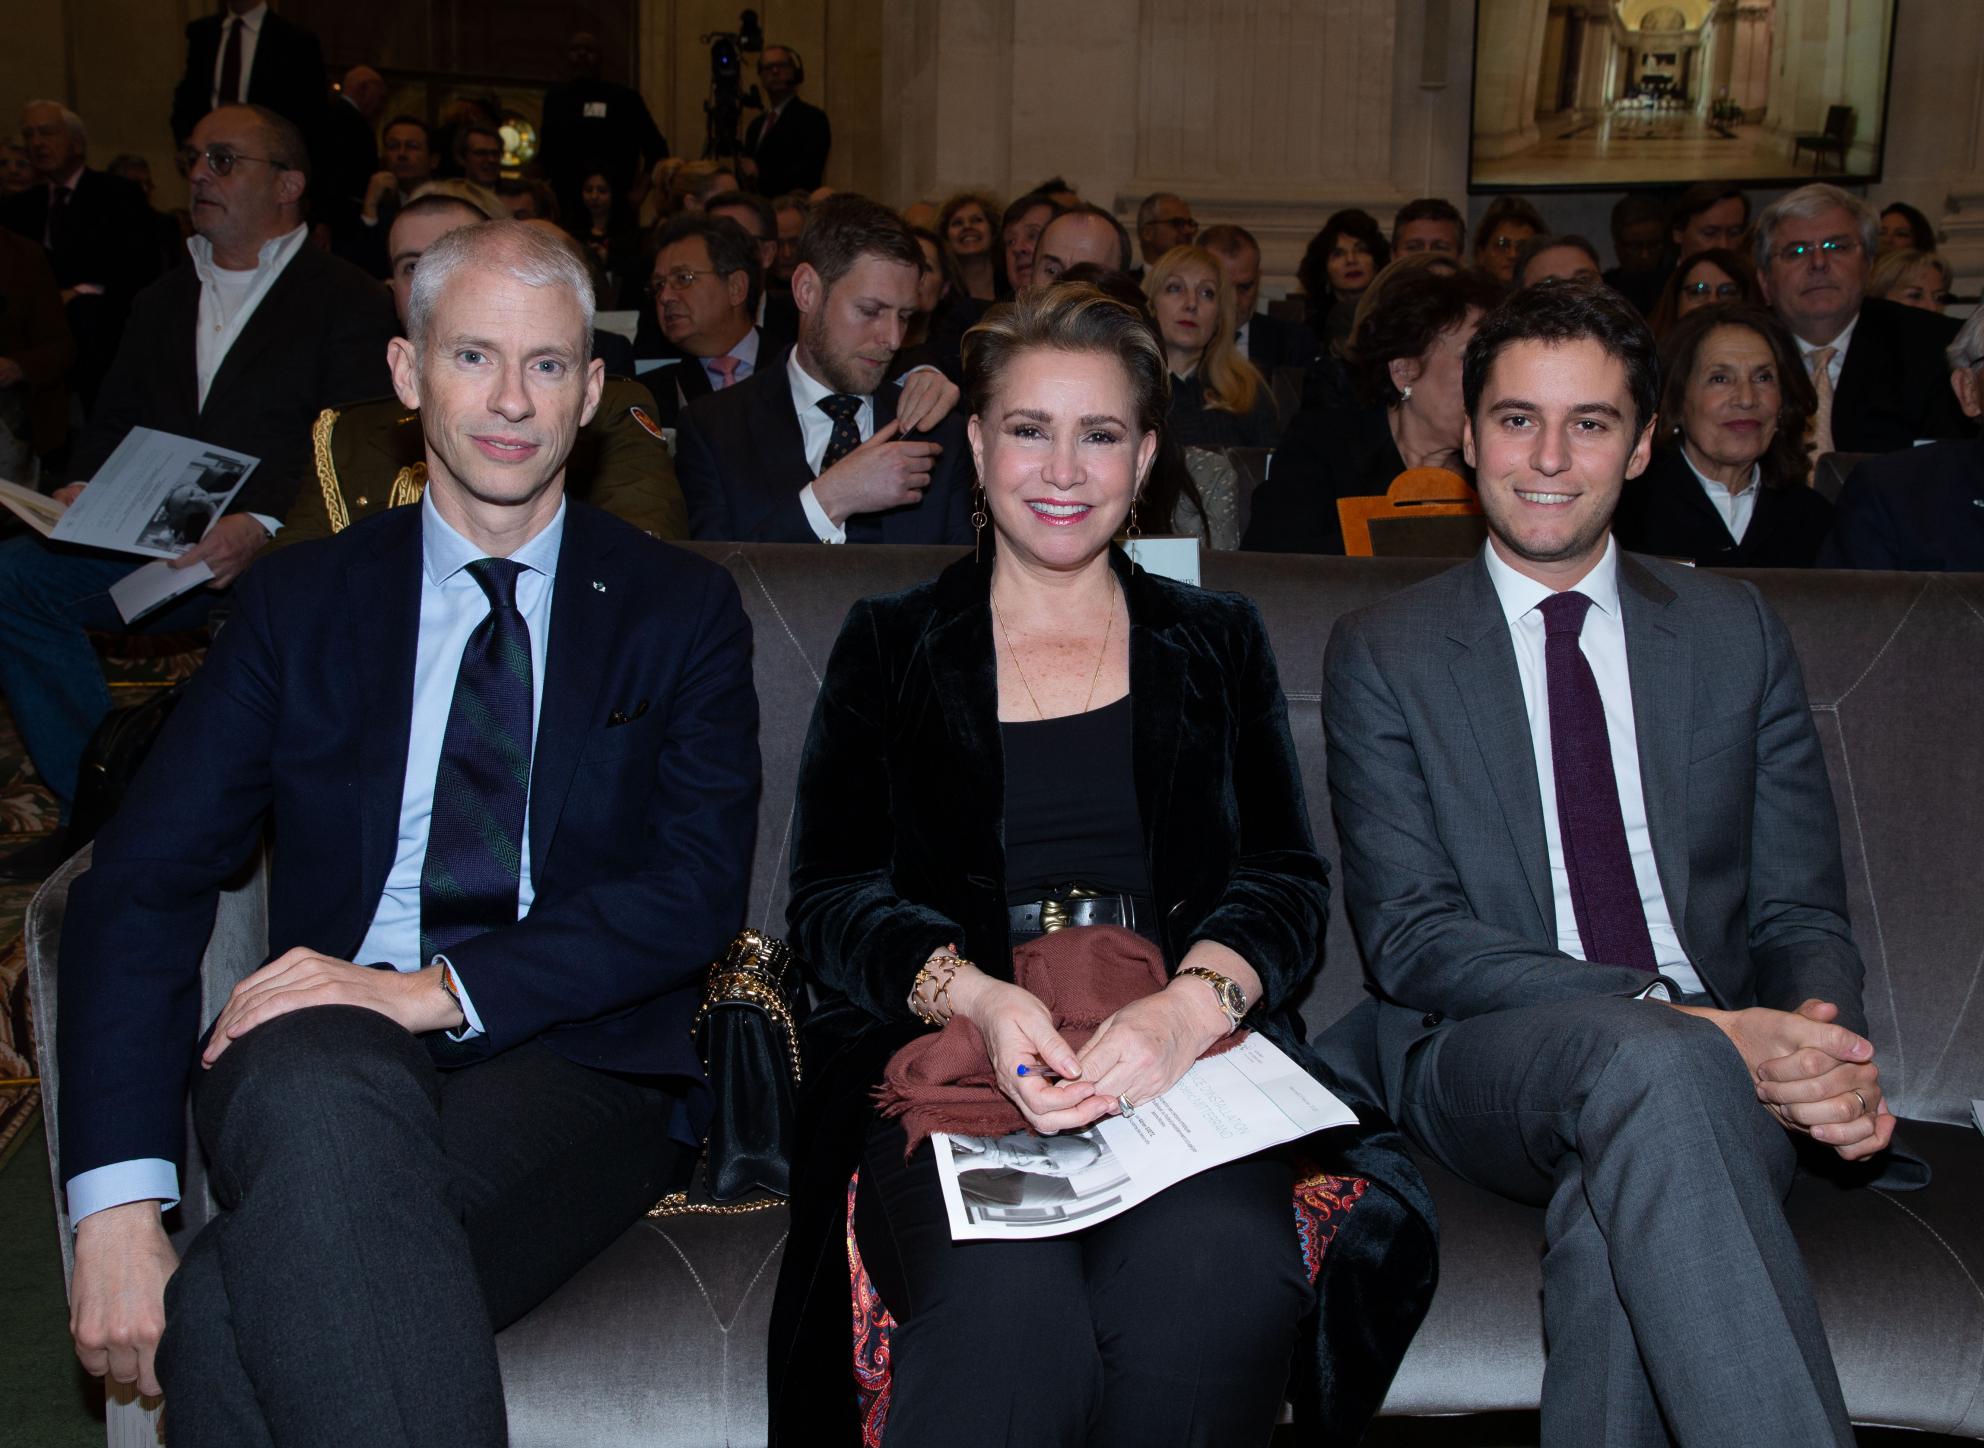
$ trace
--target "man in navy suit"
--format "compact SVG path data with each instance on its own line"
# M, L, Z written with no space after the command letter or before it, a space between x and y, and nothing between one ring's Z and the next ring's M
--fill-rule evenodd
M389 344L396 392L422 419L430 481L424 500L274 556L244 576L234 614L74 889L62 944L61 1165L77 1230L72 1323L84 1366L167 1396L175 1440L190 1443L501 1444L506 1425L492 1333L529 1310L641 1215L691 1158L710 1106L689 1030L706 966L741 923L760 774L748 625L728 575L563 496L565 458L601 395L603 367L589 358L591 278L565 245L524 223L493 222L454 231L422 256L405 337ZM252 859L266 832L275 841L268 893L271 961L239 983L203 1037L198 973L220 886ZM187 1082L220 1213L176 1265L159 1214L174 1200Z
M792 294L801 316L799 340L787 355L762 358L749 378L691 402L681 413L675 460L695 539L801 542L969 543L973 473L961 419L947 404L934 420L903 384L886 380L916 307L922 248L896 213L864 197L843 192L815 206L801 241Z

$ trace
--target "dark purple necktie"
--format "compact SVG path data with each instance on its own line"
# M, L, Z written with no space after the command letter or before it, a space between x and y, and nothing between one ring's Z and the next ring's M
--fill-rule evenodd
M1587 960L1655 972L1657 968L1628 845L1601 698L1593 672L1579 646L1580 630L1593 600L1575 591L1555 594L1539 605L1546 627L1546 668L1553 770L1562 848L1580 941Z

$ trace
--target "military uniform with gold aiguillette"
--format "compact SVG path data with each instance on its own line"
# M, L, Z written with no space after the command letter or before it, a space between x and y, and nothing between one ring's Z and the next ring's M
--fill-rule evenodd
M377 510L420 501L427 482L425 446L418 412L391 398L323 410L313 427L314 486L305 486L267 551L306 539L329 536ZM670 454L654 417L652 397L641 383L609 376L593 421L579 431L566 472L567 492L660 539L679 540L689 537L687 513Z

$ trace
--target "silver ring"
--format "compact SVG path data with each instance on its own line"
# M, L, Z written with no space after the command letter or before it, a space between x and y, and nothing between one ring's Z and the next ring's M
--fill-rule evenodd
M1860 1103L1862 1115L1870 1115L1871 1112L1863 1094L1856 1088L1850 1088Z
M1135 1109L1128 1096L1119 1096L1119 1106L1120 1114L1126 1118L1134 1116Z

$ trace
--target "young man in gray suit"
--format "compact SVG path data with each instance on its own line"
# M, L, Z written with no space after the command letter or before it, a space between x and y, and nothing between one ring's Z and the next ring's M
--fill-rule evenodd
M1794 1169L1794 1133L1854 1162L1884 1151L1893 1131L1861 1006L1862 963L1849 931L1833 799L1787 630L1748 584L1619 552L1609 525L1624 480L1647 465L1658 389L1654 342L1629 304L1602 287L1568 284L1523 292L1483 322L1464 359L1465 453L1476 472L1491 539L1480 558L1340 620L1327 650L1324 711L1348 907L1377 997L1350 1021L1382 1099L1415 1143L1464 1179L1546 1210L1544 1444L1852 1444L1853 1436L1803 1261L1781 1210Z

